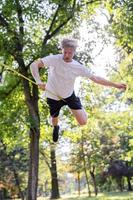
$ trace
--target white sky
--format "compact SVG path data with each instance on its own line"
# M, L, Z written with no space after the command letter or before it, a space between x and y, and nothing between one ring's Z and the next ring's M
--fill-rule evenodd
M104 33L107 39L109 39L109 41L107 41L107 45L105 45L99 56L98 54L103 46L103 42L102 38L98 38L97 36L98 36L97 32L94 30L91 34L90 31L92 28L93 30L93 25L92 27L90 26L90 30L87 29L86 21L83 21L81 26L80 28L81 38L79 42L79 47L81 47L81 49L84 49L84 45L83 41L85 40L86 42L88 41L95 40L96 42L96 46L93 50L93 53L90 55L93 57L93 61L94 65L90 68L98 75L104 77L106 77L106 70L105 70L107 67L111 69L111 66L113 66L117 64L117 56L115 51L116 51L113 44L114 44L114 38L105 33ZM100 11L99 8L96 13L95 20L97 22L98 22L101 29L104 29L104 26L108 24L108 23L107 19L108 15L107 11L103 10Z

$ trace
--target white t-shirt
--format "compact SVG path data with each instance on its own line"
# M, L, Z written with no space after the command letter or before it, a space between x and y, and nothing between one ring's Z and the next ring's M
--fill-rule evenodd
M48 78L46 86L46 97L57 100L59 100L58 96L62 98L66 98L70 96L73 92L74 88L74 85L76 77L81 76L90 78L93 75L89 72L91 71L78 62L74 60L71 61L73 62L65 62L63 59L63 55L61 54L56 54L58 55L53 55L47 56L41 59L44 64L44 65L48 67Z

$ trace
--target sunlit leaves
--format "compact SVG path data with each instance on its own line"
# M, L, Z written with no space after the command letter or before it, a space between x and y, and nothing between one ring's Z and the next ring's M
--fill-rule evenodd
M132 11L133 5L131 0L127 1L112 1L110 0L106 2L106 5L108 9L112 16L111 22L112 24L112 30L114 33L117 39L117 44L122 47L130 54L133 48L133 19L133 13Z

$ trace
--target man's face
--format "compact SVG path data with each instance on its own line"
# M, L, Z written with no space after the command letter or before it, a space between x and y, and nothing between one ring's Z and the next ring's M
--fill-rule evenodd
M66 47L62 49L63 59L65 62L71 62L73 58L75 51L73 48L69 47Z

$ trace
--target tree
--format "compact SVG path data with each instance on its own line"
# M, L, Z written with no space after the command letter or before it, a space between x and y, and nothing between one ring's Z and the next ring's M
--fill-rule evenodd
M33 0L32 3L25 1L21 1L17 0L13 1L1 1L0 16L0 24L1 28L0 35L0 42L2 62L4 63L6 59L6 65L11 65L15 64L18 71L24 76L29 77L28 70L30 64L35 58L43 56L47 54L53 50L57 50L55 35L61 32L63 33L71 31L75 24L73 23L67 25L70 21L75 20L75 15L82 11L86 5L88 6L96 2L92 1L86 3L86 1L78 2L74 1L48 1L44 3L43 1L37 1ZM37 192L38 174L39 143L40 133L40 123L38 103L38 88L34 85L30 85L27 80L23 79L22 81L23 89L28 110L30 118L30 126L29 130L30 134L30 160L28 186L28 199L36 199ZM41 30L45 34L41 36ZM12 91L13 87L9 89Z
M0 144L0 151L1 157L0 161L1 171L0 178L1 176L1 183L7 191L7 192L11 197L17 195L23 200L24 200L24 192L22 188L22 178L20 175L20 174L24 174L27 170L27 159L25 150L21 147L20 146L15 148L13 151L7 152L9 151L7 147L3 142L1 139ZM3 196L2 199L7 198L6 196Z
M105 3L106 7L108 10L111 16L109 20L111 24L111 29L115 36L117 40L116 40L118 45L121 46L129 55L132 51L133 47L133 28L132 30L133 24L132 19L133 15L132 13L133 5L131 0L123 1L125 0L110 0Z
M1 130L0 135L0 145L1 149L0 164L1 168L0 172L0 181L2 181L5 186L9 184L9 186L11 185L15 195L19 195L23 200L25 194L26 186L25 179L26 181L26 174L28 170L28 151L27 149L28 145L27 132L27 128L25 124L26 119L25 117L27 113L26 112L26 108L22 94L19 90L16 90L5 99L3 103L2 101L0 107L0 111L2 118L2 119L0 123ZM8 193L10 193L10 191L9 187L7 187Z
M132 188L130 180L133 175L133 167L128 167L126 162L125 162L121 160L115 160L111 163L110 164L109 168L108 166L108 171L104 173L104 176L110 176L114 177L117 181L119 185L119 190L120 188L121 192L123 191L122 180L123 177L127 177L128 185L128 191L132 191Z

